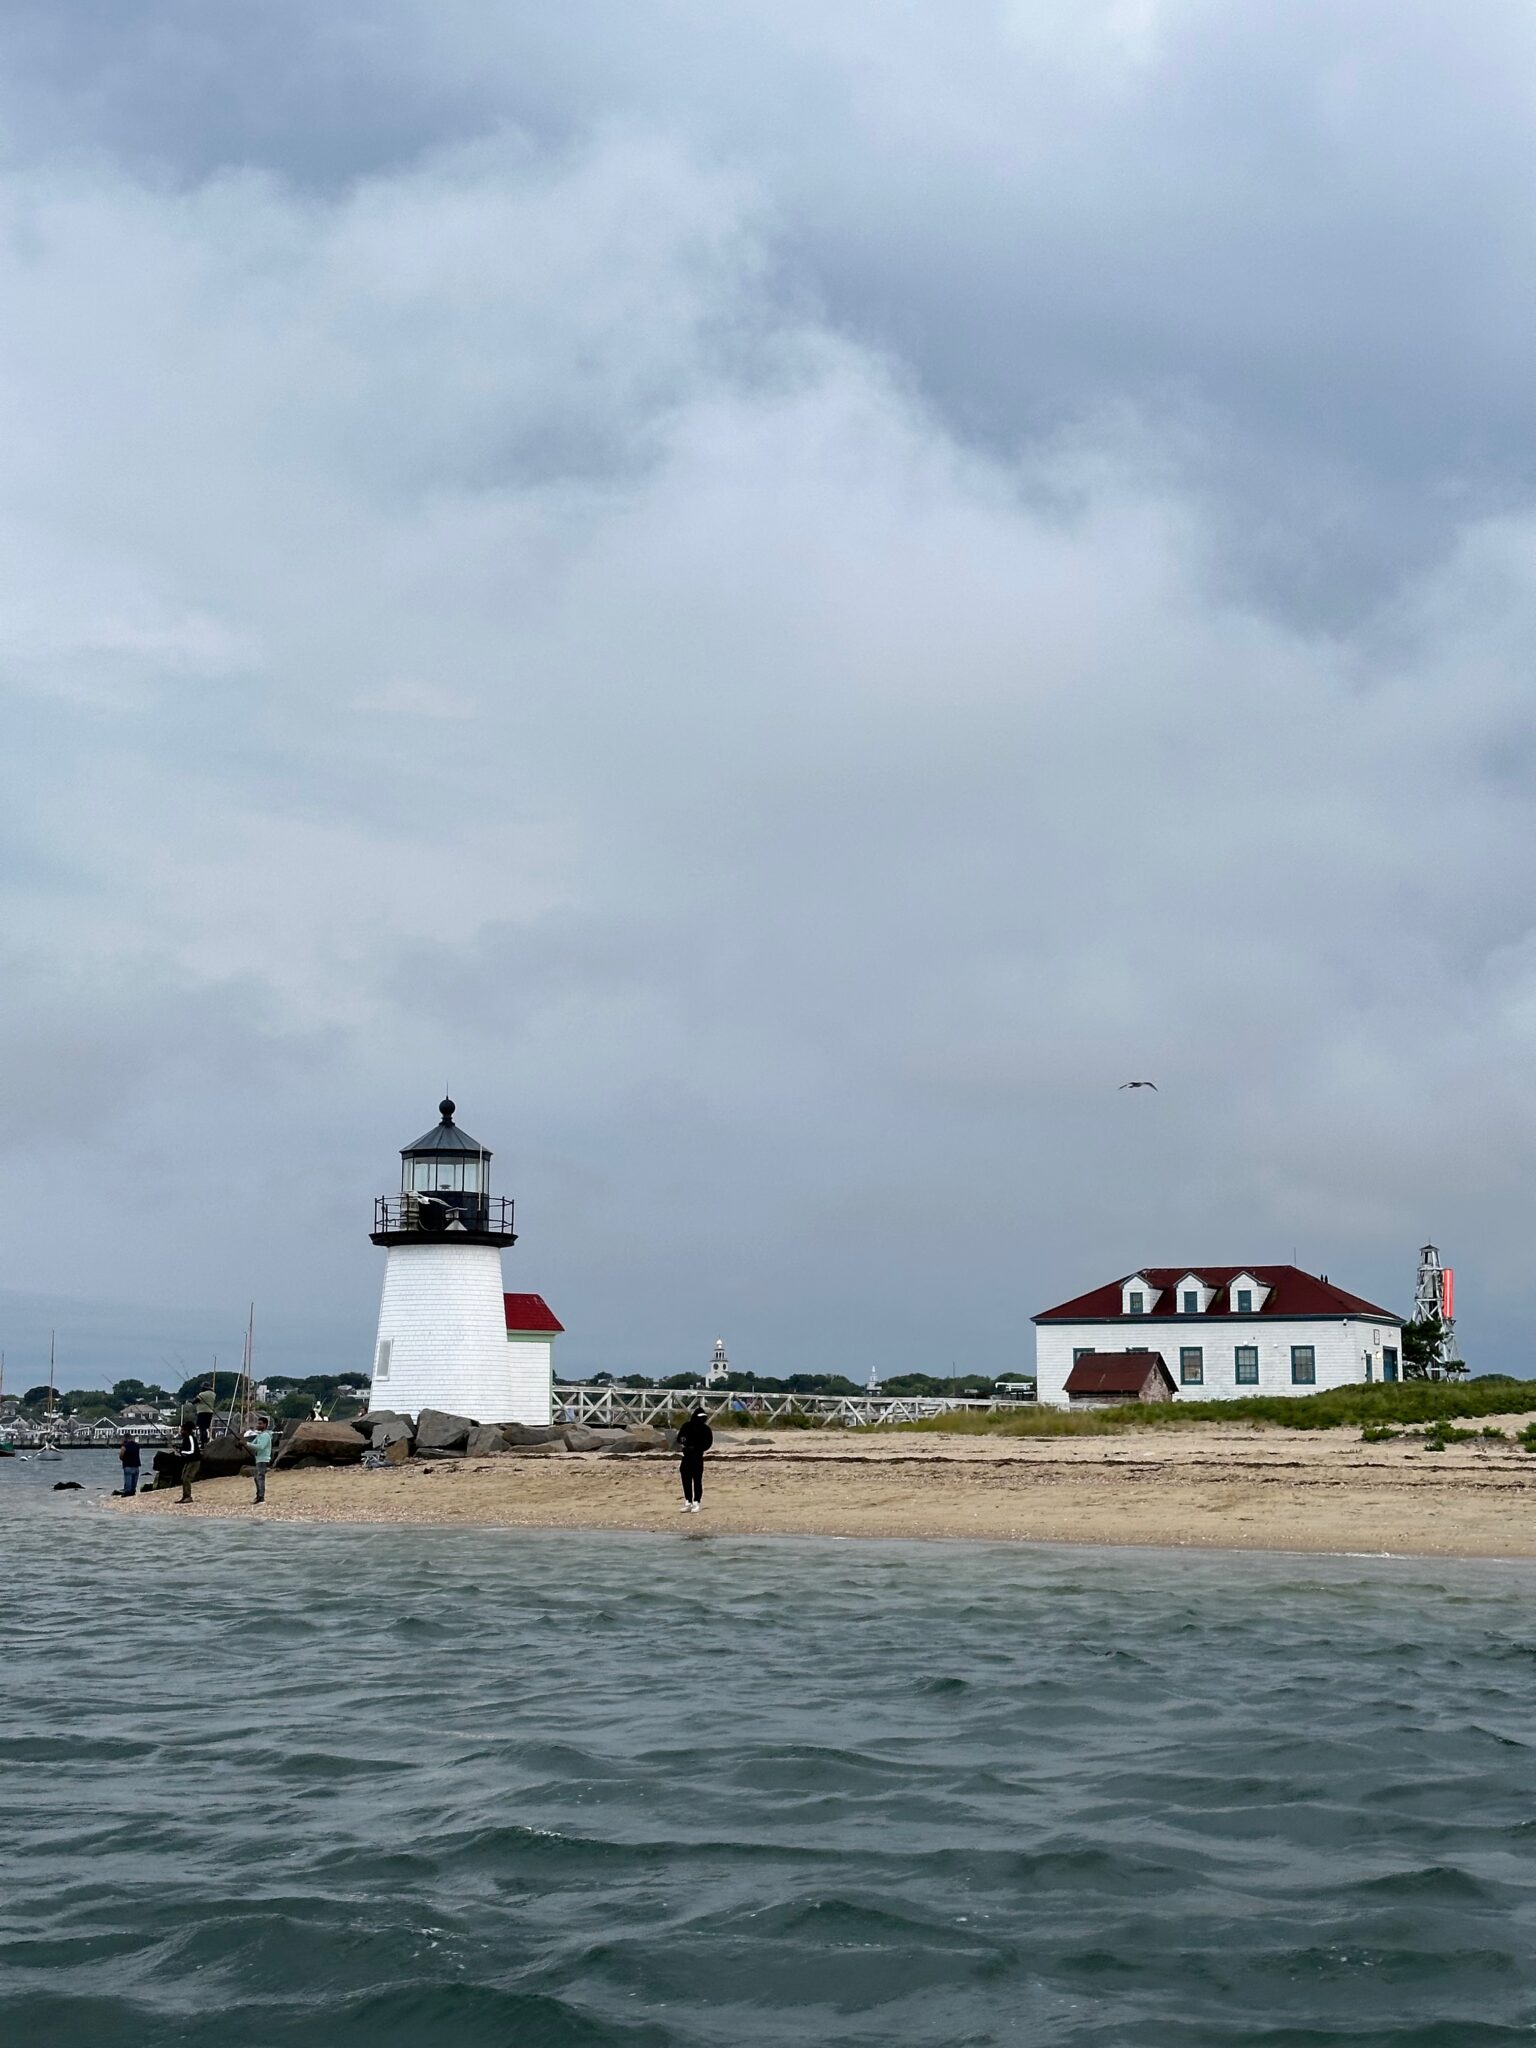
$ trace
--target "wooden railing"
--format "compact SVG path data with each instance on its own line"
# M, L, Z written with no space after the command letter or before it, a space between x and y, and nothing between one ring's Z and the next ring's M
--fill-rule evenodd
M1032 1405L1031 1400L955 1396L815 1395L794 1393L734 1392L716 1389L635 1389L617 1386L597 1387L555 1385L553 1399L555 1419L601 1425L655 1421L702 1408L707 1418L728 1420L734 1415L766 1419L805 1417L830 1426L855 1426L914 1421L953 1412L991 1412L1017 1410Z

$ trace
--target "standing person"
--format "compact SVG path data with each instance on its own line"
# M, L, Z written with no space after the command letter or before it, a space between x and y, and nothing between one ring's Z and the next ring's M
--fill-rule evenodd
M701 1407L697 1406L678 1432L677 1445L680 1456L680 1475L684 1497L683 1512L699 1512L701 1507L704 1454L712 1447L713 1433Z
M264 1415L258 1417L258 1429L249 1436L255 1460L253 1471L256 1504L264 1503L266 1495L266 1482L273 1455L273 1434L270 1418Z
M119 1456L123 1474L122 1497L133 1497L137 1490L141 1469L141 1456L139 1444L129 1433L124 1432L121 1442Z
M182 1460L180 1474L182 1491L180 1497L181 1502L190 1503L192 1499L192 1485L200 1470L200 1449L198 1428L195 1421L184 1417L177 1448Z
M196 1398L196 1426L199 1450L206 1445L211 1430L215 1408L215 1396L211 1387L200 1391Z

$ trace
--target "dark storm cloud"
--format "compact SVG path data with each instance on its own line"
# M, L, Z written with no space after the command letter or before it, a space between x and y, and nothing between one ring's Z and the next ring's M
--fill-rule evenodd
M209 9L187 0L121 6L21 7L9 15L10 127L26 146L112 148L128 162L184 182L254 165L325 191L472 136L516 133L535 151L563 150L613 121L674 135L758 180L773 213L772 255L781 291L819 301L838 326L898 355L955 429L1008 449L1113 406L1159 424L1164 465L1239 515L1226 532L1222 571L1299 617L1351 622L1441 549L1463 518L1523 501L1532 476L1533 407L1526 364L1534 248L1523 192L1536 168L1526 97L1536 31L1513 3L1480 9L1475 34L1446 10L1388 4L1216 7L1199 0L1137 0L1088 8L965 0L941 10L874 3L839 8L586 0L552 12L423 3Z
M61 1133L65 1175L116 1220L82 1262L15 1178L3 1225L29 1287L149 1302L258 1299L365 1329L375 1275L367 1206L447 1080L521 1203L518 1273L557 1302L575 1363L685 1364L723 1328L747 1364L1022 1363L1029 1309L1137 1261L1301 1257L1396 1302L1426 1230L1458 1252L1493 1347L1524 1279L1519 1203L1536 1161L1529 656L1533 603L1522 98L1532 32L1514 8L1487 9L1473 39L1420 9L1166 6L590 5L562 9L71 7L9 12L0 273L0 700L6 720L7 1157ZM1156 1102L1114 1095L1129 1071L1156 1074Z

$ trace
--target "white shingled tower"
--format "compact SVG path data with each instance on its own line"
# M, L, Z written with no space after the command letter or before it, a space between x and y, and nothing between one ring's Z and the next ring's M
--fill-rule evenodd
M370 1405L416 1415L424 1408L438 1408L486 1423L549 1423L551 1412L550 1375L508 1340L501 1253L515 1241L512 1201L490 1196L490 1152L455 1125L453 1100L443 1099L439 1125L402 1151L401 1192L377 1199L372 1242L388 1248L374 1359Z
M706 1387L715 1386L726 1377L730 1369L729 1362L723 1338L716 1338L714 1351L705 1373L704 1382Z

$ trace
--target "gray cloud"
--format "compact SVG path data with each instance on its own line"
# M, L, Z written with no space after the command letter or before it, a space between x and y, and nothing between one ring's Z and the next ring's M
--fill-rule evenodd
M1497 77L1528 31L1495 8L1464 56L1412 10L1009 9L706 10L678 2L659 25L601 5L470 32L453 10L67 10L14 14L0 334L0 716L5 720L3 1227L28 1288L150 1304L258 1299L365 1346L376 1273L367 1210L446 1079L522 1203L516 1268L568 1321L573 1363L681 1364L724 1330L746 1364L1021 1363L1030 1310L1134 1262L1290 1256L1399 1302L1426 1230L1457 1254L1482 1363L1512 1362L1533 1151L1528 428L1513 339L1523 218L1502 196L1526 148ZM35 1196L34 1160L54 1142L46 1175L113 1220L84 1247ZM1162 1081L1156 1103L1113 1092L1133 1068Z

